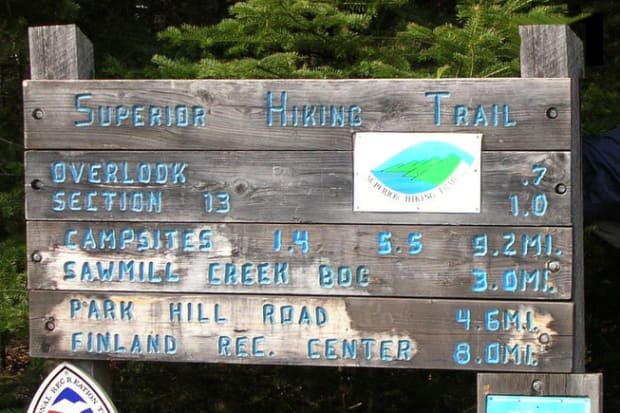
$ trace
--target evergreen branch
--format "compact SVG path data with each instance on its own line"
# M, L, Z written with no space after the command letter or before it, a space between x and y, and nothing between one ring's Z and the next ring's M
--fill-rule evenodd
M16 142L11 141L4 138L0 137L0 141L10 145L20 146L18 147L23 148L23 145Z

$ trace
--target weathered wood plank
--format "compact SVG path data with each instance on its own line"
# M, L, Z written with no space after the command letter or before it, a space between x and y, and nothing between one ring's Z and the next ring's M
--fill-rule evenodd
M512 395L586 397L590 399L591 405L590 413L603 413L603 373L585 374L536 374L528 373L512 374L490 373L480 373L477 378L478 398L478 413L487 413L486 402L488 395Z
M190 81L172 80L134 81L26 82L24 88L25 144L29 149L80 149L255 150L292 149L299 150L351 150L351 134L356 131L422 132L475 132L484 134L483 150L569 150L571 114L569 81L560 79L518 79L387 80L330 80ZM552 119L548 115L549 108L554 108L559 115Z
M56 26L29 27L30 72L32 80L51 80L92 79L94 75L94 54L92 44L76 25L59 25Z
M521 39L520 58L521 77L526 78L565 78L578 79L584 76L585 64L583 46L581 41L568 25L527 25L518 27Z
M569 154L562 152L486 152L482 154L481 210L480 214L400 213L370 213L353 211L352 190L353 169L351 152L306 151L236 152L61 152L31 151L26 153L26 218L33 220L85 220L221 222L275 222L436 224L527 225L570 225L570 172Z
M584 60L583 44L576 34L566 25L545 25L541 26L526 26L519 28L522 41L521 48L521 68L522 76L530 78L543 77L570 77L570 88L572 106L570 138L571 142L571 185L573 189L571 197L571 222L574 228L574 238L573 242L574 250L573 266L574 280L574 301L576 305L575 366L574 372L585 372L585 363L587 350L585 340L585 318L583 236L582 146L580 115L580 79L584 74L585 65Z
M556 303L384 299L321 297L266 297L234 295L167 295L89 294L31 291L31 352L38 357L157 360L162 361L195 361L231 363L462 369L502 371L570 371L572 364L572 303Z
M494 227L384 226L322 225L207 224L195 225L180 223L152 224L61 222L32 222L28 222L29 284L30 289L95 290L145 292L287 294L414 297L536 299L556 300L571 298L571 252L572 232L569 228L529 227L503 228Z
M92 79L95 73L94 62L94 52L92 44L76 25L64 25L60 26L46 26L29 28L29 56L31 80L59 80ZM111 391L111 376L108 366L104 362L79 360L79 366L104 387L107 391ZM29 112L31 116L38 116L38 113Z

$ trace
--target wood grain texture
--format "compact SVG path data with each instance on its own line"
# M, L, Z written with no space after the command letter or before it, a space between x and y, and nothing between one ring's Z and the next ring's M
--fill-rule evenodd
M76 25L63 25L61 26L46 26L29 28L29 46L31 79L50 80L90 79L94 77L94 54L92 44Z
M571 298L571 232L569 228L529 227L514 228L369 225L299 225L148 223L32 222L28 223L29 255L38 254L42 259L36 262L30 259L28 267L30 289L128 291L138 293L148 292L335 295L363 296L535 299L556 300ZM550 262L560 266L557 270L549 271ZM485 271L488 275L481 278L478 271Z
M272 297L217 295L140 295L31 291L31 350L36 357L158 360L230 363L461 369L500 371L570 371L572 364L572 304L518 302L385 299L323 297ZM343 350L344 339L360 344L354 355ZM469 325L455 320L459 311L469 311ZM366 354L360 343L362 339L376 340ZM230 337L232 345L226 349L221 336ZM160 344L147 346L149 335ZM504 325L505 314L517 317ZM192 318L188 320L188 303L192 303ZM241 345L234 343L243 336ZM142 345L138 349L135 339Z
M570 185L566 185L567 193L556 193L556 185L570 182L568 154L563 152L486 152L482 154L481 210L479 214L406 213L370 213L353 211L353 169L351 152L307 151L171 152L62 152L30 151L25 154L26 172L26 218L32 220L73 220L226 222L339 223L529 225L570 225ZM153 171L157 163L169 165L168 171L181 170L182 164L185 182L173 183L172 171L165 184L156 184L154 173L149 184L137 184L136 172L140 163L151 165ZM114 163L120 172L124 161L133 184L124 184L118 171L118 183L87 184L88 165L101 165L97 179L106 180L102 173L106 163ZM536 216L531 208L536 194L545 193L548 206L544 215ZM161 195L160 212L155 208L149 213L145 202L138 205L140 199L147 199L152 193ZM537 175L532 170L535 164L548 169L538 186L531 183ZM511 210L511 195L518 195L519 209L516 217ZM134 212L128 202L123 208L121 195L136 197ZM56 163L62 164L66 171L63 179L58 172L53 177L51 170ZM78 168L81 162L84 168L79 180L71 172L71 167ZM107 206L103 193L107 191L116 193ZM211 213L205 207L205 192L211 201ZM42 185L41 189L33 189L35 180ZM230 205L229 212L217 213L226 210L224 204ZM218 194L229 199L218 199ZM70 200L75 195L75 204Z
M585 62L582 42L568 25L527 25L518 27L521 39L520 57L521 77L526 78L565 78L578 79L584 76Z
M351 134L356 131L422 132L475 132L484 134L483 150L570 150L570 101L568 79L518 79L388 80L338 80L184 81L160 80L146 81L26 82L24 87L25 145L31 149L83 149L248 150L351 150ZM204 127L149 127L147 116L150 105L161 107L181 105L204 107L206 114ZM146 121L146 126L131 127L133 115L116 127L113 117L112 127L100 127L98 107L110 106L114 112L119 104L131 111L135 104L140 107L139 122ZM346 119L344 127L330 127L329 105L344 106L345 112L354 104L360 108L361 126L351 126ZM273 106L280 105L281 91L287 91L287 127L280 127L281 114L273 112L273 126L267 127L267 94L270 90L273 94ZM467 108L469 126L455 126L455 108L459 104ZM441 98L440 126L435 123L435 98L426 92L446 92L450 95ZM317 126L303 127L303 105L316 108L313 119ZM88 92L92 97L82 101L79 106L92 108L92 113L76 112L76 95ZM515 126L503 127L503 105L508 105L509 115L507 120L516 122ZM488 126L480 118L475 128L475 113L479 106L484 111ZM320 105L326 105L326 127L320 127ZM556 108L560 115L555 119L549 119L546 114L550 107ZM293 105L298 107L298 127L293 127ZM91 114L93 122L92 126L76 127L76 122L86 122ZM42 120L30 116L36 108L44 112ZM492 105L496 105L497 122L493 122Z
M491 395L514 395L537 396L563 396L588 397L591 402L591 409L588 413L603 413L603 373L579 374L545 374L541 373L535 374L528 373L514 374L488 373L479 373L477 377L478 399L478 413L487 413L486 406L486 396ZM533 382L538 382L541 391L536 391L533 387Z
M522 76L530 78L570 77L570 84L572 108L571 123L571 185L573 189L571 203L571 220L574 230L574 238L573 242L574 252L573 264L574 282L574 302L576 303L575 372L585 372L586 349L585 336L585 295L583 241L583 198L582 175L582 145L580 115L580 78L584 76L585 65L584 60L583 44L576 34L566 25L547 25L543 26L528 26L520 27L521 43L521 68Z
M59 80L92 79L95 73L94 64L94 52L92 44L76 25L66 25L62 26L46 26L29 28L29 57L31 80ZM107 392L111 392L111 375L108 364L104 362L88 360L75 360L78 366L100 384ZM27 116L33 116L32 111Z

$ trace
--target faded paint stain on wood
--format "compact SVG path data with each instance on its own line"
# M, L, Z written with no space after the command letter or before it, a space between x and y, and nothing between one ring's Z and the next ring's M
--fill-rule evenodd
M378 298L326 297L275 297L215 295L109 294L31 291L31 335L33 355L69 358L128 359L167 361L203 361L229 363L391 367L404 368L453 368L478 370L551 371L570 371L572 364L572 304L486 301L416 300ZM469 311L469 324L455 322L455 315Z
M77 290L103 289L110 291L194 293L287 294L413 297L536 299L555 300L569 299L571 295L571 248L572 232L569 228L546 227L514 227L509 229L494 227L465 227L370 225L300 225L151 223L32 222L28 223L29 255L38 254L42 259L28 263L30 289Z

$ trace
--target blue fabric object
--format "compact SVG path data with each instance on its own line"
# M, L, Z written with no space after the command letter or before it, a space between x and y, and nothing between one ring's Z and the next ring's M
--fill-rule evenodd
M620 127L603 134L590 136L583 141L583 183L584 217L586 223L592 223L600 221L620 221Z

